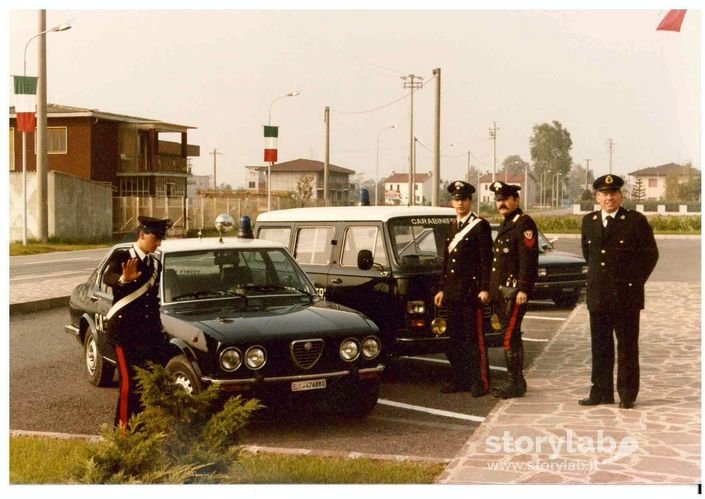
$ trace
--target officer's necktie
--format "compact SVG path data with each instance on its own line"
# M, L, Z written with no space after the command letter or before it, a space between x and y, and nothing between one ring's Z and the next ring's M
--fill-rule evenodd
M458 224L458 229L456 230L461 231L463 229L464 225L465 224L461 221L459 221Z
M603 230L603 234L606 234L608 231L610 226L613 221L613 217L610 215L609 215L605 217L605 218Z

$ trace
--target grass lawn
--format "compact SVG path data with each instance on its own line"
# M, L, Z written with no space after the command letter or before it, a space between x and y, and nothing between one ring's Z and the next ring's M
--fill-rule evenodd
M440 464L391 462L366 459L347 459L324 457L258 454L254 455L243 453L240 457L238 471L233 478L235 482L245 484L432 484L445 467ZM9 484L65 484L78 483L74 477L79 466L88 456L92 443L77 439L64 440L32 437L12 437L10 441Z

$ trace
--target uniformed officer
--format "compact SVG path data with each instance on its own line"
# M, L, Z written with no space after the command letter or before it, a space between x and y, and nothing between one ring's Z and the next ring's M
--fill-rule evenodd
M621 188L624 182L619 176L609 174L600 177L594 181L595 198L601 209L585 216L582 221L582 247L583 255L588 264L587 285L587 305L590 317L592 359L592 386L588 397L580 400L578 404L587 406L614 403L614 333L617 338L617 361L618 365L617 386L621 408L633 408L639 389L639 360L638 343L640 310L644 308L644 285L657 263L658 251L652 229L645 216L640 213L623 208Z
M482 304L488 303L489 297L488 291L491 255L491 229L488 222L471 211L474 188L471 184L461 181L454 181L448 187L457 219L451 223L444 251L443 270L438 292L434 299L436 306L446 305L448 312L448 332L450 340L447 355L453 370L452 380L442 385L441 392L448 393L470 391L475 398L489 393L489 366L482 328Z
M536 224L531 217L524 213L519 206L519 191L522 187L497 181L490 184L490 190L495 193L496 208L504 218L493 244L493 258L490 285L490 299L493 305L494 323L503 333L503 345L508 374L508 379L506 383L492 391L493 396L499 398L521 397L525 394L527 387L523 372L523 344L521 336L521 326L538 272L538 237Z
M115 419L115 425L126 429L130 417L143 409L139 396L135 393L136 381L136 367L145 368L147 361L159 362L166 340L163 333L159 314L158 285L161 266L160 260L152 254L160 245L171 225L171 220L140 216L136 242L129 249L114 252L108 264L102 281L113 288L113 306L107 314L106 334L108 341L114 345L120 382L120 387Z

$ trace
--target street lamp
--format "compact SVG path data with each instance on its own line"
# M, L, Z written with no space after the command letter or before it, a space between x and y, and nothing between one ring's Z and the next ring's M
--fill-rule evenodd
M394 124L384 128L380 130L377 136L376 151L376 165L375 188L375 206L377 206L379 200L378 195L379 173L379 146L380 136L383 131L390 129L398 128L398 124Z
M26 131L22 131L22 171L23 193L23 234L22 241L23 245L27 245L27 183L26 150ZM26 42L24 50L23 69L23 77L27 76L26 70L27 62L27 50L31 41L40 36L44 35L49 32L59 32L71 29L71 25L67 23L64 23L40 32L34 35ZM41 67L45 67L44 64L40 64ZM44 56L44 52L42 50L42 56ZM37 180L41 183L41 178ZM39 209L43 209L41 205ZM40 206L42 203L40 199L40 201Z
M267 203L268 211L271 211L271 166L275 163L270 161L267 167ZM268 122L268 126L271 126L271 117L272 107L275 102L281 99L288 97L294 97L300 95L300 92L297 90L288 93L284 95L278 97L271 101L269 107Z
M555 189L553 193L553 201L557 207L555 208L559 208L559 202L558 195L560 192L560 182L561 172L557 172L555 176ZM553 182L552 184L552 190L553 188Z

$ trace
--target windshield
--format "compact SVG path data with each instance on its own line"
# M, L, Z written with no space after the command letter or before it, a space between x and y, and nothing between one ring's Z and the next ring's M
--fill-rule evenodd
M163 298L165 303L208 299L237 296L244 297L268 294L282 294L313 295L315 291L308 278L284 249L219 249L169 253L164 257L163 286Z
M448 217L404 217L393 219L389 221L392 250L397 261L402 268L441 268L444 249L450 223L456 218L452 216Z

